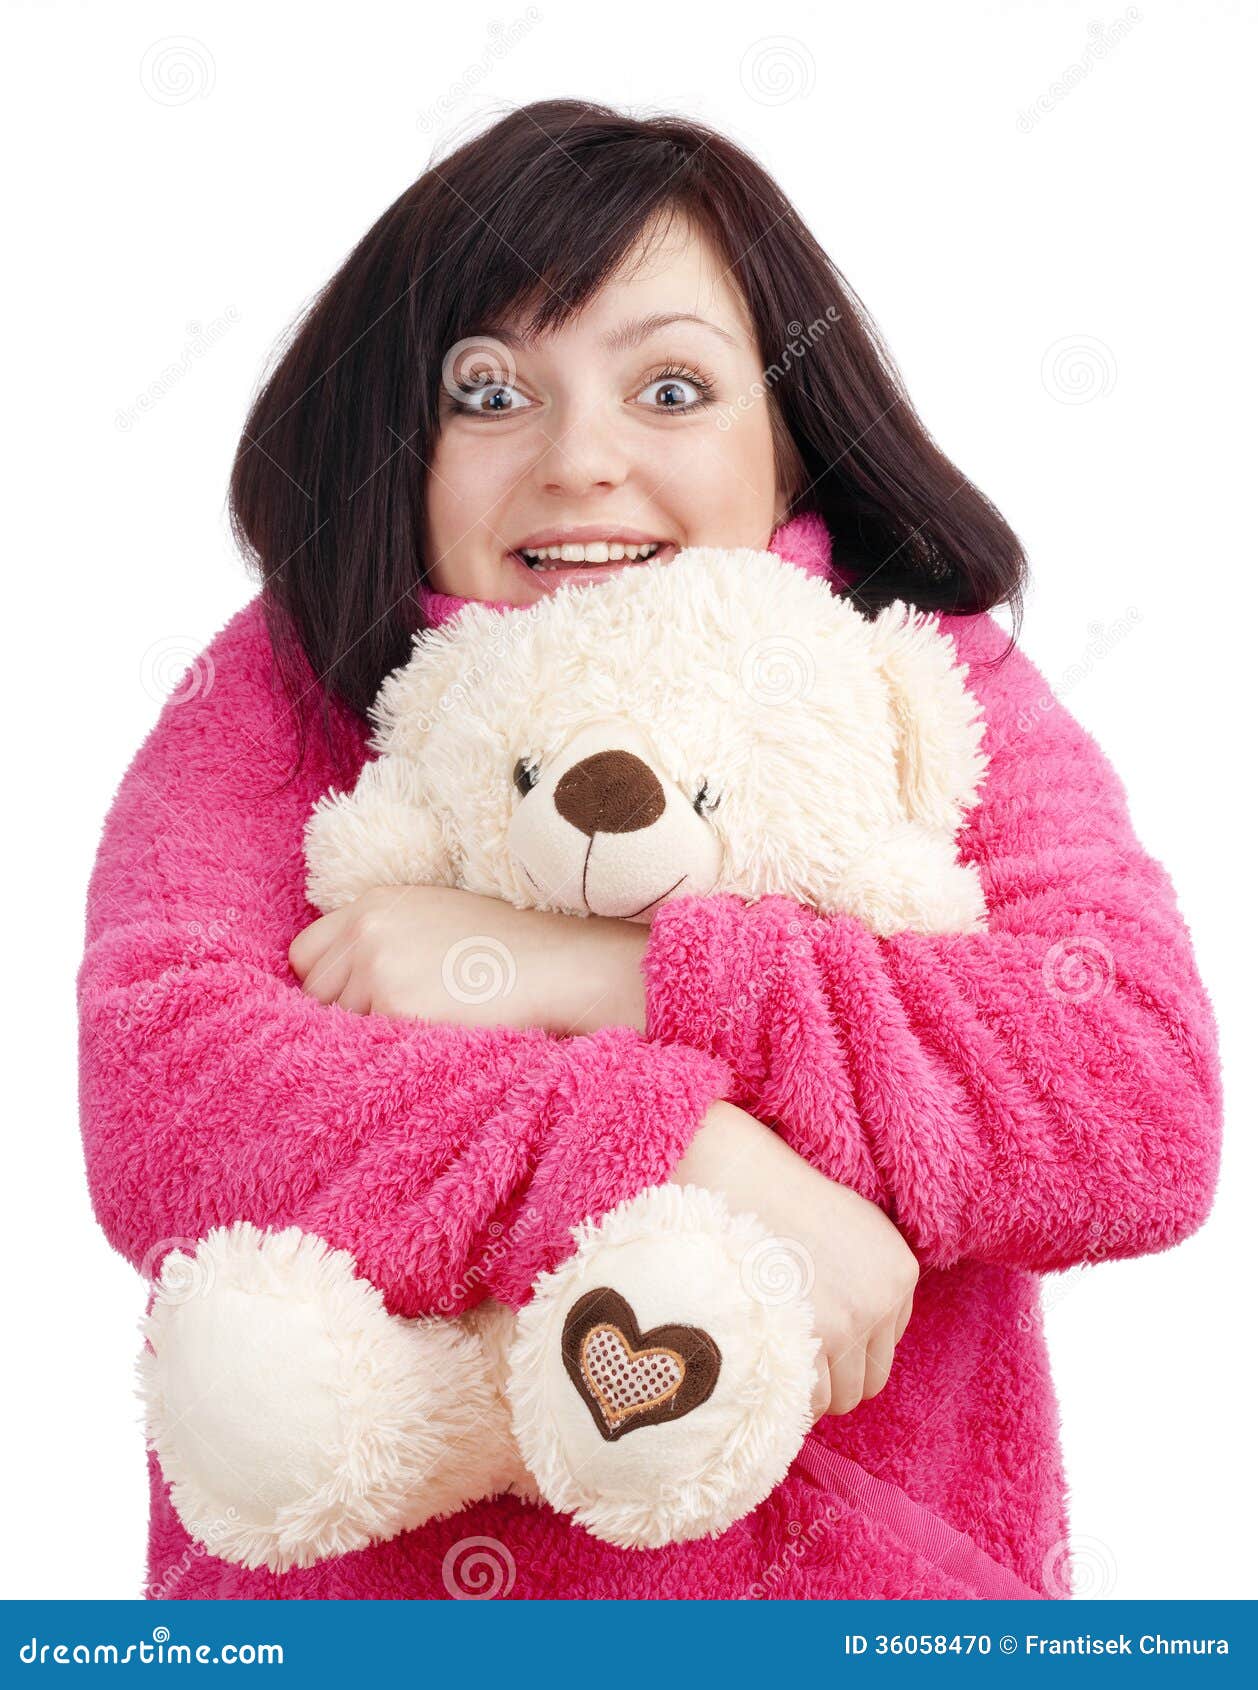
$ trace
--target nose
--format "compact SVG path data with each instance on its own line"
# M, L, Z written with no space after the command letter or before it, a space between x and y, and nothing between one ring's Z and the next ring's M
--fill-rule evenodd
M630 751L615 749L593 753L567 770L555 787L554 802L562 817L591 838L596 832L628 833L651 825L665 810L665 794L659 781L648 765Z
M565 508L584 495L605 492L624 486L634 462L622 431L633 426L624 420L622 395L602 393L596 383L589 391L559 397L556 420L558 432L543 441L539 430L539 455L533 470L544 493L564 497Z

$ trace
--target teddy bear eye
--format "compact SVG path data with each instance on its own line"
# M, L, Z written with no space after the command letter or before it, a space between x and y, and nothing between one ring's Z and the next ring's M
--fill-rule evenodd
M522 796L526 796L537 783L540 776L540 768L538 764L530 762L527 758L520 758L515 766L513 776L514 784Z
M708 815L719 806L721 799L719 794L714 796L710 794L708 783L705 780L694 800L694 809L701 815Z

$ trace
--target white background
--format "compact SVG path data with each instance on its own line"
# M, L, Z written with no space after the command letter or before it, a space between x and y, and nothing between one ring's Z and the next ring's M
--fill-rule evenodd
M132 1369L144 1286L94 1227L76 1125L74 992L87 877L109 799L180 670L252 592L225 525L225 481L251 393L279 336L371 222L434 156L505 108L542 96L584 95L639 111L684 110L726 131L765 161L876 316L927 424L944 449L1002 509L1029 549L1034 581L1022 643L1120 771L1142 842L1170 868L1222 1029L1229 1118L1221 1193L1206 1229L1165 1256L1077 1271L1046 1286L1082 1595L1253 1596L1252 1341L1253 1039L1253 492L1252 3L869 4L684 6L639 0L625 13L566 0L430 8L386 5L81 5L52 1L4 7L3 117L11 183L6 267L6 720L10 728L4 969L11 1048L4 1082L7 1418L5 1596L137 1596L142 1582L147 1492ZM1088 642L1134 610L1128 632L1097 662Z

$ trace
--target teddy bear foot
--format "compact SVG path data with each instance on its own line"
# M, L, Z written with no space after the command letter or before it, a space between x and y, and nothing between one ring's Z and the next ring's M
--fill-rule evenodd
M788 1240L774 1239L751 1213L731 1213L720 1196L701 1187L666 1184L648 1189L574 1231L576 1254L537 1280L534 1297L518 1316L506 1387L516 1440L543 1498L607 1542L639 1549L718 1534L762 1501L783 1477L812 1425L811 1405L818 1345L801 1262Z
M388 1315L378 1290L358 1276L352 1256L295 1227L273 1234L242 1222L210 1232L190 1256L175 1251L166 1258L144 1329L148 1344L137 1367L149 1438L171 1490L172 1505L190 1535L221 1559L280 1572L364 1547L505 1489L521 1475L503 1399L487 1368L485 1334L477 1327L440 1319L405 1320Z

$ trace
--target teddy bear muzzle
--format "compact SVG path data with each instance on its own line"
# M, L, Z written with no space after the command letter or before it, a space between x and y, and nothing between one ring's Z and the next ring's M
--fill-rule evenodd
M649 921L663 901L680 894L701 895L716 886L723 858L721 839L709 818L697 811L694 799L664 773L644 734L631 722L609 721L589 724L556 756L540 761L534 783L516 807L507 831L507 844L535 904L568 912Z

